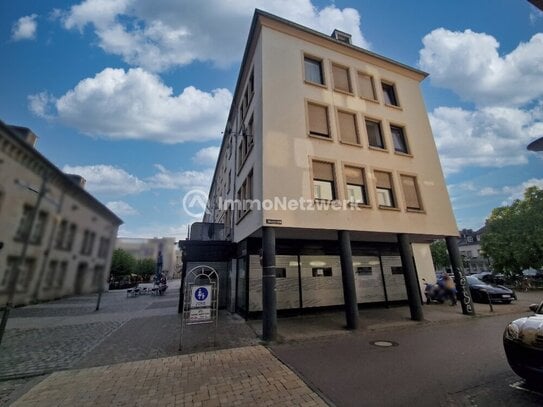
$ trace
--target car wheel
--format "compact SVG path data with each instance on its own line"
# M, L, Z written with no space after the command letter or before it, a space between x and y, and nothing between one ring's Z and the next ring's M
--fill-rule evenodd
M505 300L507 301L503 301L503 304L511 304L511 300Z

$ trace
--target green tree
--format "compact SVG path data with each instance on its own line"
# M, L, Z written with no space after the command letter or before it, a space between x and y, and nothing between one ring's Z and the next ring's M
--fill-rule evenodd
M115 249L112 255L111 270L111 275L115 278L120 278L118 277L129 275L134 273L136 269L136 260L134 256L122 249Z
M149 280L150 277L155 274L156 270L156 261L151 258L146 258L137 260L135 269L135 273L142 277L143 280L145 281Z
M447 250L445 240L435 240L430 247L435 270L443 268L441 267L446 267L450 266L450 262L449 255Z
M481 240L481 246L486 256L492 259L493 267L496 271L511 274L518 274L524 269L531 267L539 270L543 265L543 190L534 186L526 189L523 199L517 199L511 205L495 208L486 222L486 229Z

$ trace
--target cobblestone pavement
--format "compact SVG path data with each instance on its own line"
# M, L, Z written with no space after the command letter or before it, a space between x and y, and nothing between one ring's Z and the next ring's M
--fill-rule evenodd
M261 406L289 405L296 406L326 406L325 402L315 393L293 372L274 357L268 350L261 346L239 348L186 355L55 373L51 375L33 388L15 403L14 406L94 406L98 405L135 406L155 405L160 406Z

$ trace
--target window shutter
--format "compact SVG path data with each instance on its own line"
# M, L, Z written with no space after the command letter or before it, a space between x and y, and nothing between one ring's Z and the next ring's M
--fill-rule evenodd
M406 202L407 208L414 209L419 209L421 208L417 192L416 181L415 177L407 176L401 176L403 190Z
M376 179L376 184L377 188L392 189L392 185L391 178L389 173L376 171L374 172Z
M327 108L324 106L308 103L309 126L310 134L314 134L328 136L329 134L329 130L327 112Z
M347 184L360 185L364 185L363 173L363 169L354 167L344 167L344 172Z
M363 74L359 73L358 78L359 92L362 97L374 100L376 100L376 99L373 86L372 79L370 76Z
M343 112L338 112L339 123L340 131L340 136L342 141L353 143L358 143L358 140L356 124L356 118L354 114Z
M334 177L333 164L324 162L317 161L313 161L313 178L318 180L329 181L334 182Z
M341 90L347 92L351 92L349 80L348 69L346 68L335 65L333 65L333 71L334 89Z

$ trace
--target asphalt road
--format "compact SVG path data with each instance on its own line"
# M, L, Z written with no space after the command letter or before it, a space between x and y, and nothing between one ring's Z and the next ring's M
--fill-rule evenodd
M523 381L509 369L502 347L502 330L514 316L498 316L500 317L466 319L461 322L428 325L376 332L352 334L331 339L273 346L272 350L282 361L301 375L308 384L337 406L494 406L543 406L543 394L513 388L512 384ZM394 341L398 346L383 348L369 343L377 340Z

